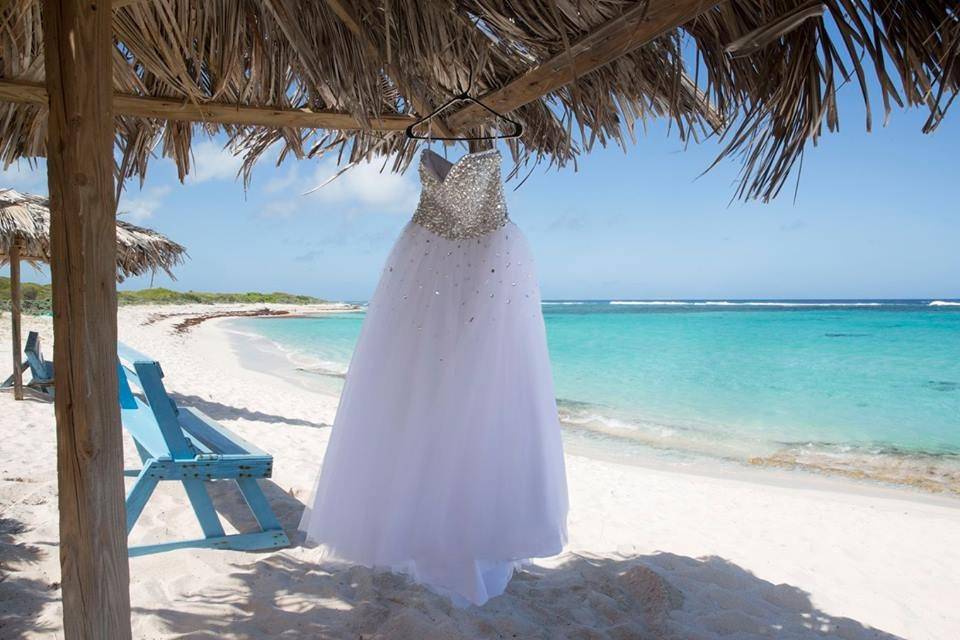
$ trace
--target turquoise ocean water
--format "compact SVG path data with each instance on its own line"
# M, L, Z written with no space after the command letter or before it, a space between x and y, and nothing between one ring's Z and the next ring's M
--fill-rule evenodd
M619 456L662 456L682 462L706 457L759 466L793 467L908 484L960 493L960 302L923 300L857 301L610 301L545 301L543 308L561 417L569 445L600 448ZM361 312L317 318L238 319L232 326L264 336L283 348L302 368L328 379L335 388L345 374L363 316Z

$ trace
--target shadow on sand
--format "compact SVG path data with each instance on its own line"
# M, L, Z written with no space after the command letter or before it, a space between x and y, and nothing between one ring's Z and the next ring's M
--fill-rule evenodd
M234 564L220 587L185 594L175 609L134 608L135 620L171 636L198 639L283 638L462 640L481 638L653 640L732 638L821 639L825 638L895 640L899 638L847 618L832 616L814 607L808 593L792 585L774 585L719 557L693 558L670 554L628 557L588 557L569 553L561 564L551 568L533 567L516 575L505 594L490 601L483 607L453 608L447 600L396 575L329 563L315 564L304 558L304 549L291 549L247 563Z
M0 638L17 638L25 636L29 632L36 633L53 630L50 626L40 621L39 617L46 605L59 599L58 585L45 583L39 580L20 577L21 567L38 562L44 551L39 547L18 542L18 537L27 531L23 523L14 519L3 517L0 521Z
M257 531L258 526L235 482L229 481L215 481L206 483L210 496L219 515L238 531ZM275 514L294 545L299 545L303 537L297 529L300 519L305 507L302 502L272 481L260 479L258 482Z
M214 583L180 593L171 607L133 606L134 626L145 636L215 640L293 638L412 640L534 639L553 640L629 640L748 639L807 640L831 638L850 640L903 640L849 618L834 616L814 606L808 593L793 585L774 584L721 557L695 558L667 553L638 556L590 556L567 553L552 567L531 566L514 577L506 593L480 607L454 608L447 599L394 574L318 560L317 551L303 547L303 537L296 529L305 505L271 481L259 481L294 546L290 549L243 556L244 561L230 565ZM237 530L250 530L255 524L233 482L207 483L218 512Z
M315 428L327 428L331 426L325 423L287 417L270 414L245 408L235 407L204 399L198 396L170 393L171 398L180 406L195 407L214 420L236 420L241 419L269 423L280 423L297 426L303 426Z

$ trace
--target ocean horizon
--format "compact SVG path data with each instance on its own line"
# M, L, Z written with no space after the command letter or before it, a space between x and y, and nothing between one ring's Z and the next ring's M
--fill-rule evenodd
M654 458L682 464L711 460L761 467L798 469L913 486L927 490L960 493L960 300L949 298L895 299L611 299L608 300L544 300L543 308L560 416L567 446L629 461ZM229 326L267 338L288 357L292 366L319 378L335 393L345 376L364 315L362 311L316 317L236 319Z

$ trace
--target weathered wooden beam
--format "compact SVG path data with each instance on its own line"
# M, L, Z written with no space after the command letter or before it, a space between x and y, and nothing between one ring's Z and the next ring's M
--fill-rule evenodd
M38 83L4 80L0 80L0 101L41 105L45 106L48 104L47 89L43 84Z
M638 2L636 7L609 21L548 60L528 70L499 89L489 92L479 99L496 112L507 113L561 88L575 79L609 63L689 21L719 4L722 0L649 0L649 2ZM446 123L457 132L475 127L490 118L490 114L478 105L469 105L451 115Z
M47 168L51 215L51 270L53 295L60 549L64 637L68 640L98 638L122 640L131 639L128 561L124 506L123 449L118 398L117 364L116 227L115 223L112 92L112 26L108 0L42 0L46 84L49 97Z
M10 248L8 257L10 274L11 308L12 342L14 395L15 400L23 400L23 380L21 362L23 357L21 341L21 317L20 254L18 245L15 241Z
M397 86L399 92L409 100L417 114L424 117L432 112L433 108L427 100L414 88L402 80L403 74L398 65L385 59L379 47L372 40L349 4L339 0L326 0L327 4L343 23L358 39L368 54L376 59L384 59L384 69L387 75ZM442 137L454 137L454 133L438 115L430 121L429 126L434 129Z
M340 112L246 106L218 103L192 103L177 99L144 97L115 92L113 96L113 114L172 120L238 125L330 129L365 129L353 115ZM18 81L0 80L0 101L38 104L44 106L47 102L47 92L43 85ZM402 115L370 116L370 128L375 130L396 131L405 129L415 119Z
M231 105L220 103L188 103L168 98L151 98L116 93L113 99L114 114L183 121L237 125L351 130L365 128L350 114L339 112L318 112L305 109L287 109ZM0 79L0 102L11 102L42 105L47 105L47 89L41 84ZM416 119L403 115L385 115L370 119L370 129L385 131L402 131ZM722 118L717 113L710 111L707 118L716 129L722 124ZM705 104L708 99L699 92L694 92ZM695 90L690 79L691 91ZM437 132L444 135L438 127Z
M121 94L116 94L113 100L115 114L174 120L197 121L224 124L277 127L333 129L367 129L353 115L341 112L229 105L220 103L185 103L180 100L157 98L146 98ZM369 118L369 129L389 131L404 129L414 120L407 116L389 115L375 116Z

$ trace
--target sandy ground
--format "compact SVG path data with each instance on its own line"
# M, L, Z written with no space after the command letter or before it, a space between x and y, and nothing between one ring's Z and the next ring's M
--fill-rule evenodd
M454 609L448 601L393 575L317 561L317 550L304 547L295 527L325 450L337 400L276 376L243 368L221 321L213 319L178 335L172 329L185 315L157 319L156 313L204 314L212 308L125 308L120 313L120 339L162 362L168 387L182 404L193 405L275 456L275 476L262 486L293 541L291 548L261 553L187 549L130 560L134 638L413 638L612 638L897 638L954 640L960 636L960 500L839 481L763 471L717 474L623 465L575 455L567 456L571 501L569 550L559 557L540 562L514 578L506 594L480 608ZM36 399L15 403L10 393L1 393L0 412L0 638L61 638L53 405ZM130 537L132 544L201 535L180 485L160 486ZM220 483L211 492L228 529L247 530L252 522L234 488ZM8 369L10 323L8 315L0 319L0 371ZM38 329L52 354L50 318L26 318L24 330ZM132 444L125 435L129 468L138 464Z

